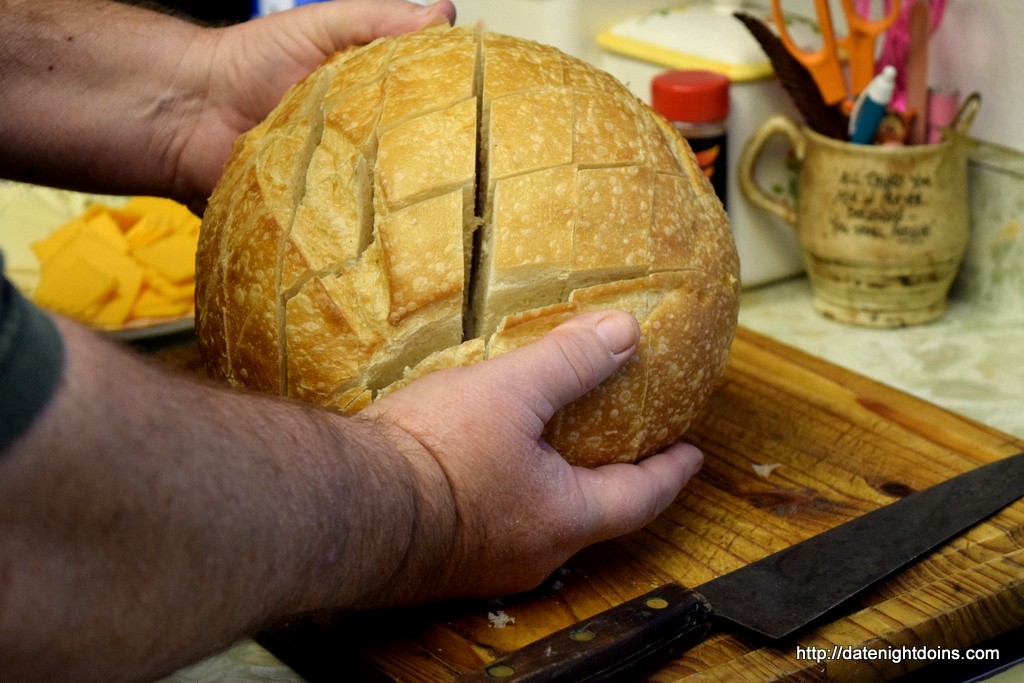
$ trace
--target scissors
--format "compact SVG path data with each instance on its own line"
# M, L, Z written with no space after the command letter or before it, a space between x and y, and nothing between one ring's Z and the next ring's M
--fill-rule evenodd
M790 37L781 8L781 0L772 0L774 17L781 39L789 52L811 73L826 103L832 105L854 99L868 84L874 76L875 43L878 36L895 22L900 12L901 0L892 0L886 16L875 21L860 14L854 6L854 0L840 0L848 28L848 36L837 37L833 24L828 0L815 0L816 12L822 39L822 46L816 53L801 49ZM844 50L849 61L850 75L849 86L843 70L840 49Z

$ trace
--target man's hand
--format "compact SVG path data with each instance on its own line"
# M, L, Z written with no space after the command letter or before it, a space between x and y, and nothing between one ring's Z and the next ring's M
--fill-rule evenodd
M617 369L635 352L640 330L634 319L620 311L579 315L531 345L473 366L434 373L383 399L361 413L383 429L412 462L420 483L418 517L403 573L364 598L365 605L398 603L441 597L493 596L534 587L576 551L587 545L641 528L667 507L703 462L699 450L683 443L635 464L613 464L594 469L572 467L541 439L542 429L557 409L588 392Z
M177 173L174 194L194 206L204 204L220 176L234 140L268 115L288 88L303 78L332 53L352 46L365 44L381 37L403 34L441 23L454 24L455 9L450 0L441 0L434 5L422 6L403 0L335 0L330 2L314 3L237 25L204 33L194 46L190 57L209 65L202 91L203 99L197 102L193 115L182 120L178 137L172 140L172 158L177 159Z

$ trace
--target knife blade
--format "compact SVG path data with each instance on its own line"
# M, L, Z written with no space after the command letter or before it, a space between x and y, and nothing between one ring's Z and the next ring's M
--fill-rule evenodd
M1024 452L980 467L910 495L692 589L672 582L532 643L458 679L467 683L505 681L528 682L634 680L642 672L649 672L702 641L713 627L735 628L779 641L813 624L866 589L1024 496Z

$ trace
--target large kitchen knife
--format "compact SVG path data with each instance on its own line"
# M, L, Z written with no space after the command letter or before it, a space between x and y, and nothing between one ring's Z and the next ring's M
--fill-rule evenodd
M1023 496L1024 492L1024 452L978 468L908 496L693 589L672 582L526 646L460 679L464 681L567 681L632 680L702 641L713 626L734 627L775 640L783 639L812 624L865 589Z

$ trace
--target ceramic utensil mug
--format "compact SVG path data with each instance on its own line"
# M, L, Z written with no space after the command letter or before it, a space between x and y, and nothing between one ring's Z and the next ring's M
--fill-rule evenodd
M783 115L768 118L749 140L741 156L738 172L742 192L752 203L790 223L798 233L817 311L844 322L880 327L892 327L921 323L939 317L946 309L949 291L968 244L967 147L962 127L954 130L939 144L904 146L857 145L823 136ZM787 137L800 166L795 201L768 192L754 180L754 171L765 143L777 134Z

